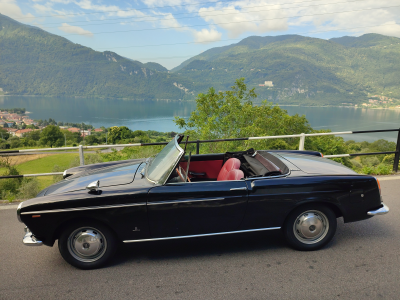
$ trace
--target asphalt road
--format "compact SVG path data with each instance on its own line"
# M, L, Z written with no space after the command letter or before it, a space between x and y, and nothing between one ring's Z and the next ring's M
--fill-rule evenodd
M400 205L399 196L400 176L398 180L381 181L384 201L390 208L390 214L359 222L345 224L339 218L336 236L328 246L321 250L313 252L300 252L288 248L279 232L270 232L159 242L142 243L120 250L110 266L102 269L87 271L78 270L68 264L61 258L57 247L26 247L21 242L24 225L17 221L15 209L0 210L0 299L400 299Z

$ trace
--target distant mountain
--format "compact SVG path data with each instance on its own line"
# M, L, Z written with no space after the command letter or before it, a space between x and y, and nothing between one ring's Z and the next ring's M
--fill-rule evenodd
M247 52L249 50L254 50L262 48L262 47L275 42L280 42L290 40L294 42L302 40L307 38L301 36L295 35L284 35L282 36L268 36L264 37L256 36L247 37L238 43L226 46L212 48L204 52L185 61L178 66L172 69L171 71L175 72L180 70L191 62L195 60L211 60L218 59L228 54L232 53L232 48L234 48L233 53L243 52Z
M6 16L0 14L0 87L5 94L31 95L83 96L121 98L149 100L154 99L184 99L188 97L193 97L192 87L193 83L176 74L168 74L167 69L156 63L142 63L130 60L109 51L99 52L72 42L64 38L47 32L39 28L22 24Z
M399 39L394 37L390 37L382 35L376 34L366 34L359 37L347 36L342 37L338 38L332 38L329 40L347 47L364 48L372 47L377 46L388 46L399 43Z
M136 60L131 59L126 57L123 57L138 64L151 70L161 72L168 72L168 69L161 65L161 64L154 62L142 63Z
M249 88L255 87L260 100L267 99L279 104L328 105L354 104L367 101L370 95L382 95L400 100L400 39L376 34L368 34L358 37L348 36L326 40L295 35L269 36L251 36L235 44L210 49L185 61L171 71L155 62L144 63L123 57L111 51L98 52L33 26L25 25L0 14L0 93L19 95L44 95L98 97L136 99L148 100L155 99L193 99L198 93L207 91L209 87L214 87L217 91L229 89L237 78L244 77Z
M236 78L245 77L247 85L255 88L261 99L268 99L273 102L285 104L324 105L339 105L343 103L357 103L368 100L368 95L381 94L395 98L400 99L400 39L376 34L367 34L360 37L345 37L326 40L295 35L288 35L272 37L249 37L236 44L211 49L191 58L172 70L176 74L181 75L195 83L194 90L203 91L212 86L219 90L225 90L230 87Z
M143 65L148 68L152 70L154 70L160 72L168 72L168 69L161 65L161 64L153 62L147 62L149 63L144 63Z

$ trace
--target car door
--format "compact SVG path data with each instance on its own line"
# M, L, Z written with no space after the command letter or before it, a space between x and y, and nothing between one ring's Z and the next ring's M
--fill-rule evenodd
M247 188L245 180L238 180L236 181L219 181L175 183L162 186L156 186L149 191L147 204L150 232L153 238L182 236L204 234L234 231L238 229L245 215L247 204Z

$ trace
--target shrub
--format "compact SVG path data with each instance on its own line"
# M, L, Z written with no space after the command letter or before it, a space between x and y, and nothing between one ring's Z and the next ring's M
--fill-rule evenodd
M350 161L353 166L353 168L357 169L361 169L363 167L362 164L355 159L351 159Z
M5 191L2 191L1 195L2 199L7 200L10 202L13 202L14 201L16 197L15 194L10 191L9 191L3 190Z
M380 164L380 160L375 156L362 156L361 159L362 164L368 166L376 166Z
M63 179L62 175L53 175L53 183L55 183L61 181ZM54 168L53 166L52 172L62 172L65 170L58 165L54 165Z
M364 166L361 171L363 174L369 175L374 173L374 168L369 166Z
M0 182L0 195L2 199L6 199L10 201L11 203L15 198L15 194L16 194L20 184L22 180L22 178L12 178L8 179L1 179ZM6 175L19 175L19 173L13 164L12 164L9 156L5 156L5 157L0 158L0 168L5 168L6 172L2 175L8 176Z
M104 162L104 160L100 152L96 152L96 154L85 154L84 157L85 165L93 164L98 163ZM69 168L80 166L80 161L79 157L75 157L74 160L71 161ZM53 171L56 172L60 172L58 171ZM59 171L63 171L65 170L61 170Z
M388 154L387 156L386 154L382 161L382 163L390 165L393 165L394 163L394 156L396 155L392 154Z
M11 148L16 148L20 147L20 140L17 138L11 138L13 139L9 139L10 147Z
M378 165L375 169L375 174L380 175L387 175L391 173L392 171L391 167L387 165L383 164Z
M368 175L387 175L391 173L391 167L388 165L383 164L379 164L377 167L365 166L362 168L361 172Z
M21 183L20 187L18 188L18 192L16 196L16 198L23 200L33 198L40 192L40 186L39 181L35 178L24 178Z

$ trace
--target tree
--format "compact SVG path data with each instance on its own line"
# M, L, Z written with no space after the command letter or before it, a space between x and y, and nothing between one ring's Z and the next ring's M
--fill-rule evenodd
M39 141L41 136L41 132L39 130L36 130L29 132L24 135L25 137L25 139L30 140Z
M191 139L215 139L236 138L254 136L288 135L302 133L308 133L313 130L305 117L297 114L293 116L288 115L287 111L264 100L260 105L254 105L252 101L257 97L253 89L248 90L243 77L236 80L235 84L230 91L220 92L217 93L214 88L210 88L207 94L200 93L196 99L196 108L191 114L188 120L180 117L175 117L175 123L181 128L186 129L185 133L190 135ZM203 149L208 148L207 151L213 152L243 150L247 148L253 147L257 149L295 149L298 145L299 138L288 138L290 139L260 140L241 142L211 143L202 145Z
M61 146L63 144L64 136L58 127L54 125L49 125L43 129L40 135L41 136L40 140L43 145L48 145L53 148L53 145L59 145Z
M89 145L97 144L99 143L98 138L94 135L89 135L85 137L85 143Z
M0 138L6 140L9 138L9 133L7 131L0 127Z
M109 143L115 144L116 143L120 141L125 139L129 139L134 137L131 130L125 126L117 127L119 126L114 126L110 128L109 129L109 133L108 137Z

